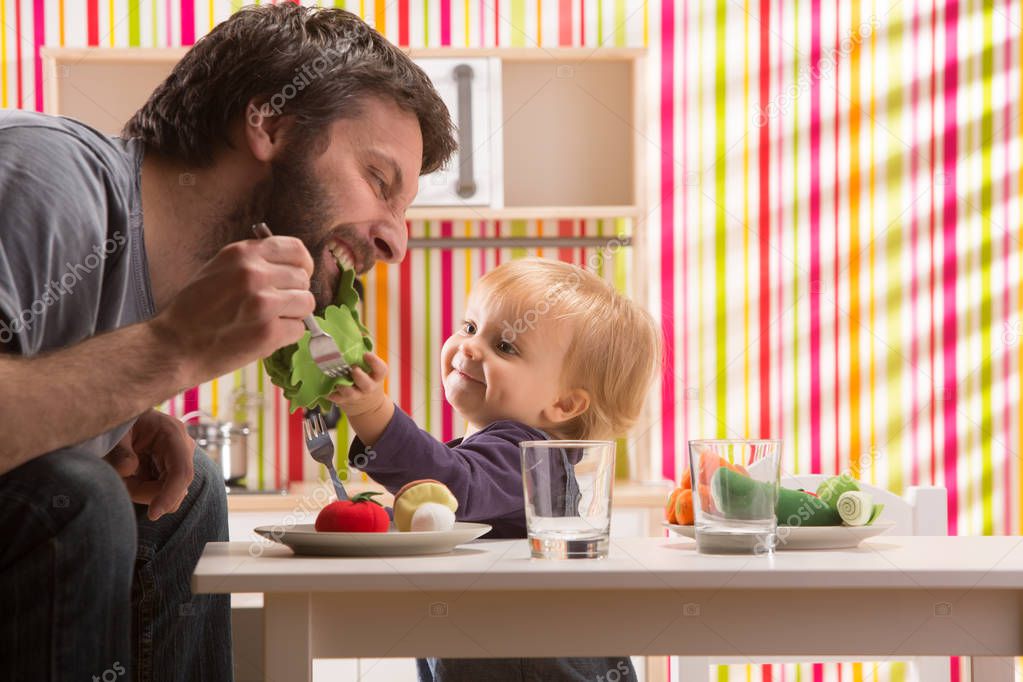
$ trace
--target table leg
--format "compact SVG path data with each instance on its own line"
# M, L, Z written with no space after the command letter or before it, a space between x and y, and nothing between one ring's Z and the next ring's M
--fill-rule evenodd
M310 595L306 593L267 593L264 598L264 669L266 682L312 682L312 643L310 621Z
M1012 682L1015 678L1015 660L1011 657L976 657L970 657L971 675L972 682Z

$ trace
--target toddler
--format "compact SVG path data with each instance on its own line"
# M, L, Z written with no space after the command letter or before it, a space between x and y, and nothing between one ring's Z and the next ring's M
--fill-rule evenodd
M625 432L637 419L661 358L660 330L651 315L595 275L573 264L531 257L506 263L483 275L467 301L464 321L441 348L441 373L445 398L469 424L464 436L444 444L422 429L387 397L382 387L388 366L371 352L365 359L372 373L353 367L354 386L340 388L329 397L345 412L356 435L349 454L350 462L358 460L362 469L392 492L411 480L430 478L445 483L458 500L457 520L491 524L487 538L526 538L519 443L528 440L559 439L609 440ZM533 679L558 681L602 679L612 669L636 676L629 658L504 659L419 659L421 681Z

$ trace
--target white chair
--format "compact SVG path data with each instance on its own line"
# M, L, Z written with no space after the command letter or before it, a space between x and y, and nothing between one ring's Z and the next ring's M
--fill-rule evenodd
M907 488L905 496L900 497L887 490L861 483L861 488L871 494L874 501L886 505L879 519L896 523L887 533L893 535L947 535L947 490L941 487L915 486ZM734 658L684 657L674 656L671 661L671 679L680 682L707 682L711 665L787 663L816 663L849 661L849 657L815 657L811 659L795 659L791 657L756 657L755 661L747 658ZM910 660L913 677L917 682L948 682L950 678L950 661L948 657L917 657ZM813 491L830 476L820 475L783 476L782 486L789 488L802 488ZM873 661L886 659L866 657L855 659L861 661Z

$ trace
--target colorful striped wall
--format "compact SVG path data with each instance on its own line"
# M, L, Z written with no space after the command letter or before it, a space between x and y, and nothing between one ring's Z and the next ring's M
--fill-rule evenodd
M899 492L916 483L947 486L952 534L1017 534L1023 519L1019 454L1023 446L1020 367L1023 363L1023 175L1020 171L1021 0L848 0L760 0L689 2L546 0L365 0L333 3L359 13L396 43L415 46L638 46L647 48L647 216L624 227L608 221L412 224L413 234L479 235L637 232L646 235L644 252L603 263L603 275L628 292L640 276L668 340L665 372L651 399L651 449L630 453L656 474L677 478L687 438L764 435L785 439L785 466L794 473L847 471ZM389 388L396 400L439 437L457 436L460 426L442 399L434 367L438 351L473 279L500 260L521 255L508 250L417 251L401 265L367 275L367 318L392 371ZM0 107L42 108L38 48L42 44L155 46L189 44L241 4L211 0L0 0ZM195 406L229 415L236 389L264 395L262 408L247 412L259 434L253 485L264 487L318 474L303 462L297 427L255 366L197 389L164 407L178 414ZM731 670L734 679L871 679L872 666L825 666ZM882 665L878 676L902 680L905 668ZM545 254L586 263L588 254L569 251Z

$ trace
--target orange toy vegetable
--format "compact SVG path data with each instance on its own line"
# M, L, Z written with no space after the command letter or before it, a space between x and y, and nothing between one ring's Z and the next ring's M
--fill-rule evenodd
M671 493L665 509L665 517L668 523L672 524L676 524L678 523L675 510L676 500L679 495L684 490L681 488L677 488Z
M685 489L692 489L691 469L687 466L684 471L681 478L680 484L680 488Z
M675 499L675 510L676 523L680 525L692 525L694 521L693 494L692 489L683 489Z

